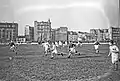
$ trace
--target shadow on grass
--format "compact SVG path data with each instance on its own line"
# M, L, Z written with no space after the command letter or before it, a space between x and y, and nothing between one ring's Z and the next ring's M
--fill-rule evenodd
M52 58L57 60L58 59L73 59L86 58L95 58L99 57L98 58L103 56L98 55L100 56L90 56L86 55L88 56L72 56L69 58L67 58L66 56L56 57Z

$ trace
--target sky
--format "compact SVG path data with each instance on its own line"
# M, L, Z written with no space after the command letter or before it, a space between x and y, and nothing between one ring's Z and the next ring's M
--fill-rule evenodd
M24 29L25 25L29 25L34 26L34 21L47 21L50 17L52 24L52 28L56 28L61 27L63 26L68 27L69 30L79 31L88 32L92 28L108 28L111 26L118 26L118 18L120 18L119 13L118 4L118 0L0 0L0 21L5 21L12 22L14 21L18 23L19 25L19 35L24 35Z

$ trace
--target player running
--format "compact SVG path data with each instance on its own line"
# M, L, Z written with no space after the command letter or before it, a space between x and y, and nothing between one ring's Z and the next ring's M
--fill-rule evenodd
M59 47L61 50L63 45L62 41L59 41Z
M112 64L113 64L113 68L114 70L118 70L118 65L119 59L118 54L119 56L119 50L117 46L115 45L113 40L112 39L109 43L110 47L109 48L109 55L108 56L112 55L111 56Z
M59 46L59 45L57 41L56 40L55 44L58 48Z
M55 56L53 55L58 53L57 48L55 44L55 42L52 42L51 55L51 59L55 58L53 57Z
M72 54L77 53L77 51L75 49L76 45L71 42L70 43L68 47L69 51L68 58L70 58Z
M82 45L82 41L78 41L78 46L81 47Z

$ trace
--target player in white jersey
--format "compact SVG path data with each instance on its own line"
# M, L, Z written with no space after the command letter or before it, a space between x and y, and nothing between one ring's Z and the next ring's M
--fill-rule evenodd
M114 70L118 70L119 55L117 54L119 54L119 50L117 46L115 45L113 40L112 39L109 43L110 47L109 45L109 55L108 56L112 55L111 56L111 58Z
M66 40L65 43L66 47L68 44L68 42Z
M49 50L50 44L48 42L44 42L46 43L43 43L44 51L45 55L47 55Z
M99 49L100 43L99 41L95 41L94 46L96 54L97 53L99 53Z
M61 50L63 43L62 45L62 41L59 41L59 46Z
M51 55L51 59L55 58L53 57L55 56L53 55L58 53L55 43L56 42L52 42Z
M66 45L64 40L63 45L64 48Z

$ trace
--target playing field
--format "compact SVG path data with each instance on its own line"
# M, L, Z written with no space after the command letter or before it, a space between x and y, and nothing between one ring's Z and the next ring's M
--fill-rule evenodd
M50 59L50 54L49 54L46 56L44 56L42 47L38 45L32 45L28 44L30 45L22 45L18 46L18 52L17 56L14 52L10 51L8 46L2 45L0 47L0 81L65 81L69 80L74 81L97 81L97 76L99 76L103 75L107 72L111 70L111 62L110 57L107 57L108 53L108 45L106 44L100 46L100 52L99 54L95 54L95 51L93 45L89 44L85 44L81 47L78 47L77 49L80 53L82 55L75 54L77 55L72 55L72 57L71 58L67 58L67 48L65 47L61 49L57 49L60 51L58 52L63 52L65 53L64 56L59 55L55 55L55 57L54 59ZM15 59L9 60L9 56L15 57L13 58Z

